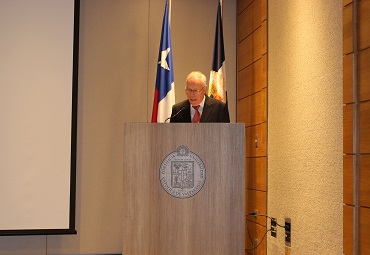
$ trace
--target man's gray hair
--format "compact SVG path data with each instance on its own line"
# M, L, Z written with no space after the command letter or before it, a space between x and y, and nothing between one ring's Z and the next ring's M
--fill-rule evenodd
M206 85L206 76L202 73L198 71L194 71L192 72L187 76L186 81L187 83L190 78L195 78L201 80L202 84L202 87L205 87Z

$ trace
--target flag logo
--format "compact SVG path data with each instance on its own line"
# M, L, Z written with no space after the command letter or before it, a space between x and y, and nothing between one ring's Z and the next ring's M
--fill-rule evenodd
M210 81L208 93L209 96L224 102L226 102L226 81L224 78L223 72L222 68L217 71L217 72L212 70L210 73Z

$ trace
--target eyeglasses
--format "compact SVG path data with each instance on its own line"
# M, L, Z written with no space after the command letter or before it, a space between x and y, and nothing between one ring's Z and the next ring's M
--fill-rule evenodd
M203 87L199 90L195 90L187 89L186 87L185 92L188 94L195 93L196 94L200 94L200 93L203 89L205 87Z

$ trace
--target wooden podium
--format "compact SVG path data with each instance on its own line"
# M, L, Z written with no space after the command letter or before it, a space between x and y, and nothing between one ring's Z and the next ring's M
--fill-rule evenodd
M246 252L244 247L245 225L244 201L245 197L244 182L245 143L244 124L235 124L203 123L199 124L183 123L125 123L124 127L123 172L123 255L242 255Z

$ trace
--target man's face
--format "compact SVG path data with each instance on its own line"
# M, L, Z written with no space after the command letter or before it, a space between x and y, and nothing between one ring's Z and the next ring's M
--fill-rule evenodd
M202 85L201 80L193 77L189 79L188 79L185 91L186 93L186 95L189 101L192 106L196 106L200 104L202 101L204 97L204 95L206 91L206 86L202 87Z

